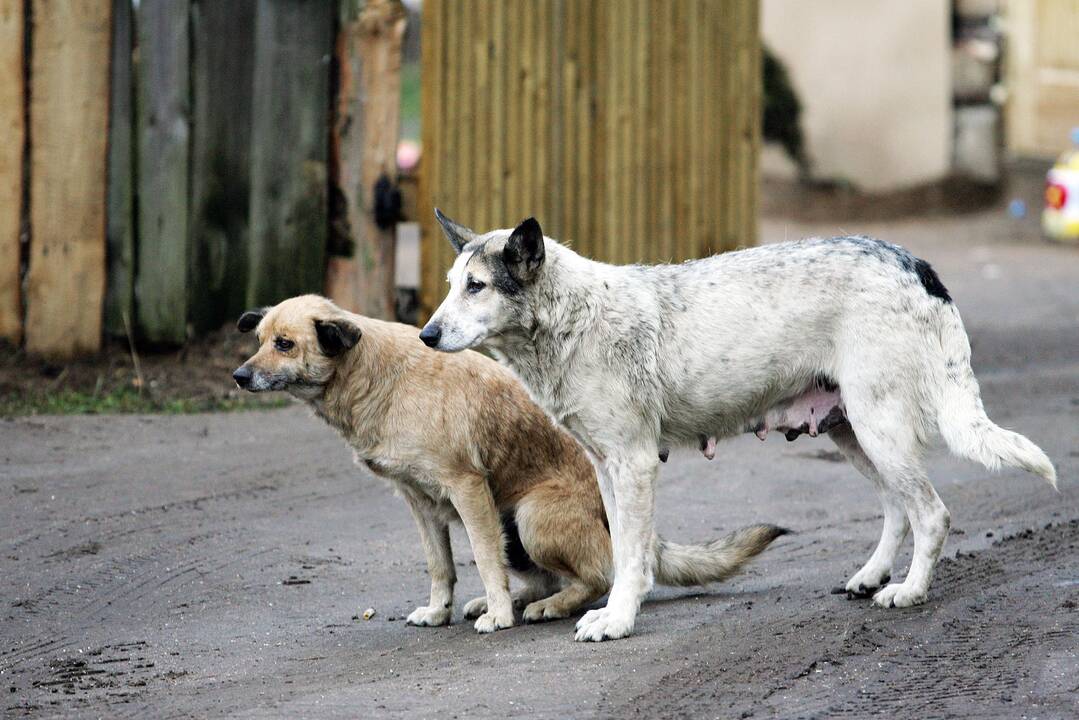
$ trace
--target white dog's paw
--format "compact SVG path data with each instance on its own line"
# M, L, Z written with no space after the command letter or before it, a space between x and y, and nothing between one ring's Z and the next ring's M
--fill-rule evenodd
M891 579L891 571L887 568L878 568L864 567L848 580L844 590L851 596L858 597L869 597L885 586Z
M476 621L474 626L477 633L490 633L502 629L508 628L514 626L514 620L512 610L501 614L493 612L484 612Z
M533 602L526 606L523 612L523 617L524 621L530 623L547 621L565 618L569 616L570 612L567 608L556 602L551 602L551 598L547 598Z
M583 616L576 626L575 640L579 642L597 642L628 637L634 629L635 616L614 610L607 607L596 610L591 610Z
M463 609L465 619L476 619L487 611L487 601L486 596L480 596L466 603Z
M874 595L873 600L874 604L884 608L898 608L915 606L924 603L928 596L924 589L910 586L905 583L887 585Z
M406 619L407 625L431 627L447 625L451 619L452 612L450 608L421 606L415 609Z

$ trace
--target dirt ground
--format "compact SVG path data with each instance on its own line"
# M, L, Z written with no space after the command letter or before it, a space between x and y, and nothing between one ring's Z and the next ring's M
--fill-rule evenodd
M402 618L427 597L423 555L405 505L382 483L354 466L338 438L300 407L225 414L16 418L0 421L0 706L10 717L658 717L888 717L1075 718L1079 711L1079 250L1039 242L1028 223L1012 223L1002 212L845 226L765 221L765 239L859 231L903 243L935 264L965 317L988 412L996 421L1031 436L1059 464L1061 492L1017 471L995 474L933 452L930 473L953 518L953 530L926 606L886 611L832 592L867 558L882 520L871 486L837 459L828 440L743 437L723 443L712 463L690 450L676 451L662 471L658 494L659 531L672 539L701 539L749 522L769 521L793 528L739 578L702 590L658 589L644 606L633 638L599 645L573 643L571 620L477 636L465 621L440 629L407 628ZM459 566L458 607L482 590L460 529L453 535Z

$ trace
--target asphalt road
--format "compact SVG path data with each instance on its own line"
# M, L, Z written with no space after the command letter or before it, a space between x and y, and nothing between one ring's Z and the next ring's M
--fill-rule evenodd
M1079 303L1079 251L1020 238L997 214L856 228L905 244L935 264L966 317L987 409L995 421L1031 436L1057 462L1063 486L1059 495L1034 478L1010 471L996 475L934 452L930 473L953 518L953 531L926 606L888 611L830 593L868 557L880 530L881 516L869 484L836 458L829 441L741 438L723 443L712 463L690 450L677 451L661 473L659 531L673 539L701 539L742 524L765 520L793 528L740 577L704 590L658 589L643 608L633 638L597 645L572 642L573 621L519 627L479 637L465 621L440 629L408 628L402 618L427 596L423 557L407 509L381 482L356 467L339 439L301 408L205 416L35 418L0 421L0 710L12 717L836 717L1079 717ZM459 567L458 606L482 590L460 529L453 534ZM842 230L764 223L770 240Z

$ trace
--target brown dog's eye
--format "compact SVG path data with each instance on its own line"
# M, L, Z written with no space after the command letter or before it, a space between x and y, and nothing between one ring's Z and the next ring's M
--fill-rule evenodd
M287 338L277 337L274 342L275 349L282 352L286 352L290 350L294 347L295 343Z

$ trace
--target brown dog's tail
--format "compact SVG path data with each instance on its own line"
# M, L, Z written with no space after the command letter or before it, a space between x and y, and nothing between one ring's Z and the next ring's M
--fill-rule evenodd
M791 532L787 529L769 524L758 524L739 529L722 538L703 544L676 544L658 537L655 546L655 579L657 583L670 586L686 586L701 585L726 579L736 573L751 559L763 551L774 539Z

